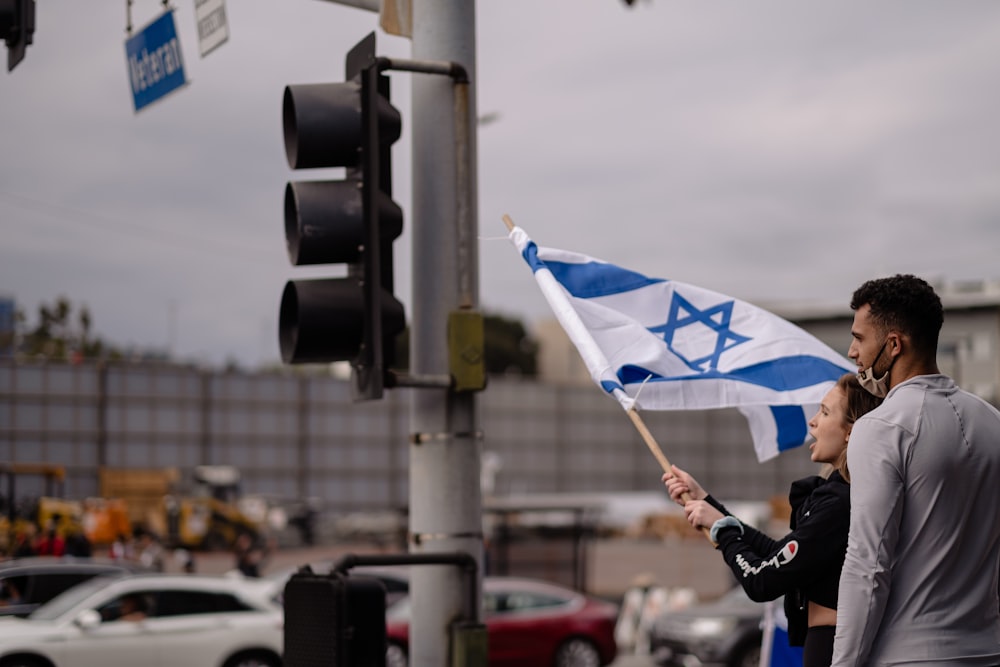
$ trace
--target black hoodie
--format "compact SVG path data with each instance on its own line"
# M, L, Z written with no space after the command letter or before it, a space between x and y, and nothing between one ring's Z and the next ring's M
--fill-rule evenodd
M840 576L846 551L850 518L850 486L836 470L828 479L813 476L798 480L792 484L789 496L792 512L790 522L791 532L778 541L742 522L743 534L735 527L723 527L717 533L718 545L727 563L750 598L759 602L774 600L784 595L790 645L798 646L803 644L807 628L807 602L811 601L836 610ZM710 495L706 500L725 514L731 514Z

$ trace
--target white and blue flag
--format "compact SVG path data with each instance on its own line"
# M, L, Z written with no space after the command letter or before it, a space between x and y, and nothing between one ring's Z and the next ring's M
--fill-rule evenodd
M850 361L807 332L768 311L715 292L676 281L653 278L577 253L537 246L520 227L513 227L508 236L531 268L545 298L582 357L594 381L627 409L676 410L737 407L747 417L759 462L768 460L784 450L801 445L808 440L807 421L838 377L857 370Z

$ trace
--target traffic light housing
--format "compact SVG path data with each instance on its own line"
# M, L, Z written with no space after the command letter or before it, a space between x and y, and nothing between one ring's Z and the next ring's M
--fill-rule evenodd
M279 320L279 340L283 360L287 363L351 362L354 399L376 399L382 397L386 370L392 361L395 337L405 329L405 310L393 294L393 241L402 233L403 213L391 197L391 146L401 135L401 115L390 103L389 78L381 73L375 53L375 37L373 32L352 49L346 58L346 82L286 86L283 99L283 120L286 155L291 169L346 167L345 179L287 183L283 207L288 255L292 265L347 264L347 277L288 281L283 292Z
M35 0L0 0L0 37L6 41L8 52L8 71L12 71L17 64L23 59L28 45L32 44L35 27Z
M284 588L284 650L283 662L286 667L384 667L386 656L386 590L381 581L374 577L352 576L335 571L327 575L315 574L307 567L291 576Z

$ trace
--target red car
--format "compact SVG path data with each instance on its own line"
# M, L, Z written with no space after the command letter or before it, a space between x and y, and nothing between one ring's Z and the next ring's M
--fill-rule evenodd
M599 667L614 661L617 649L613 633L618 611L617 606L547 582L519 578L485 577L483 585L484 620L489 630L489 667ZM387 667L405 667L407 663L410 608L409 599L405 598L392 606L387 615Z

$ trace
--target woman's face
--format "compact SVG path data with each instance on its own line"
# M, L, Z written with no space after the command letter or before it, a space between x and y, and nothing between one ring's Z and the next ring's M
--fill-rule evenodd
M809 433L816 440L810 446L811 460L820 463L835 463L846 448L850 430L847 425L845 416L846 408L846 396L841 388L834 386L824 398L818 411L809 422Z

